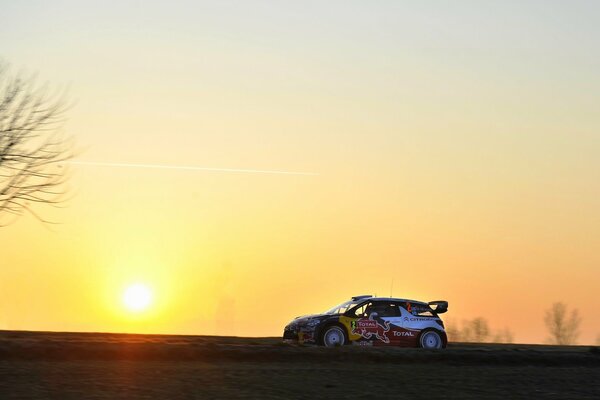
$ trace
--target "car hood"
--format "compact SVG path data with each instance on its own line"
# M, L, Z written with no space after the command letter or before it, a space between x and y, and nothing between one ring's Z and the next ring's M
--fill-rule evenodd
M327 318L334 317L340 314L326 314L320 313L322 314L313 314L305 315L297 317L292 321L291 320L290 325L297 326L315 325Z
M294 321L297 322L308 320L315 318L318 318L326 316L326 314L307 314L309 315L304 315L294 318Z

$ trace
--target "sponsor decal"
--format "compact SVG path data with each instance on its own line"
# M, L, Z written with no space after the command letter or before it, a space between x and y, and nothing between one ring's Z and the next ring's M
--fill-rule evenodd
M402 319L406 322L410 321L412 322L425 321L429 321L433 318L431 317L405 317Z
M351 326L353 330L355 329L359 329L363 328L368 329L376 329L378 324L377 321L369 319L358 319L360 320L355 320L351 322Z
M414 333L410 331L393 331L393 335L396 337L414 337Z
M390 341L386 334L390 329L390 323L386 320L382 326L378 321L371 319L361 318L361 319L351 321L352 334L359 335L365 339L370 339L373 337L385 343L389 343Z

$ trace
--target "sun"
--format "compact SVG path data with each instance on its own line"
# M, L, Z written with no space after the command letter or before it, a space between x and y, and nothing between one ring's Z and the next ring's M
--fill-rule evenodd
M149 287L145 285L140 283L136 283L129 286L125 291L123 295L123 303L128 310L136 312L142 311L148 308L152 302L152 292Z

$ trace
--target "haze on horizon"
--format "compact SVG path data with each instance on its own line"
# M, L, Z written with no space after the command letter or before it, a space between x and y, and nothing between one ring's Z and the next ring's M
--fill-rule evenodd
M61 210L46 210L60 225L48 227L29 217L0 229L0 329L240 335L247 336L280 335L285 323L297 315L323 311L355 294L388 294L393 280L395 296L424 300L448 299L451 308L445 318L456 321L484 316L493 329L511 328L518 342L544 342L543 312L558 300L579 309L583 321L579 343L592 343L600 332L600 253L600 78L600 4L591 1L415 2L400 1L360 2L193 1L49 2L26 0L1 4L0 57L14 68L34 73L53 87L67 86L73 102L64 131L74 136L82 154L75 160L107 163L312 172L311 176L70 165L72 198ZM123 308L122 295L131 284L143 284L152 289L152 305L141 313Z

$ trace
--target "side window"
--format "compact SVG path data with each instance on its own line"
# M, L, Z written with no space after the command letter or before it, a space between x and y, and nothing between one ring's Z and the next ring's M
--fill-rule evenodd
M367 302L365 303L354 310L353 315L359 318L364 318L368 317L369 313L372 312L373 307L373 303L371 302Z
M412 304L409 302L404 302L400 304L400 307L407 312L407 313L412 314Z
M421 304L409 302L404 303L406 304L402 304L403 308L404 308L411 314L417 316L435 316L431 309L428 305Z
M380 302L375 305L374 310L380 318L381 317L393 317L400 316L400 311L397 304L388 302Z

